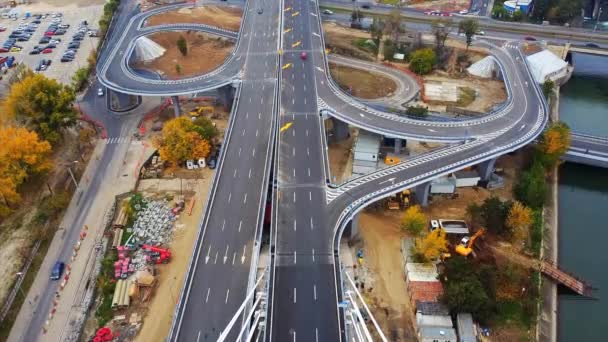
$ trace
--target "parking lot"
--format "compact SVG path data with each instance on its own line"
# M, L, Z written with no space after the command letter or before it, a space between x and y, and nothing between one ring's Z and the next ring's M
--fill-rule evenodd
M49 78L53 78L63 83L72 84L72 77L77 69L87 65L87 59L93 49L97 48L99 37L89 37L88 30L98 30L98 21L103 12L103 1L98 4L90 3L84 6L77 6L77 2L63 6L50 6L46 4L35 4L18 6L9 10L13 13L17 14L17 20L0 17L0 27L7 28L0 35L0 47L7 41L12 32L18 29L20 24L25 25L32 23L36 20L40 22L28 41L18 41L14 44L21 47L21 51L15 52L0 52L0 57L14 55L16 63L24 63L34 71L39 66L42 59L52 60L50 65L45 71L39 71ZM54 20L57 25L69 25L64 34L56 36L50 36L51 39L61 40L56 45L49 53L29 54L37 45L41 48L47 47L49 43L39 43L41 39ZM62 56L68 48L68 44L72 41L72 37L77 33L84 20L87 22L87 31L81 41L72 61L61 62ZM44 15L48 16L38 19L36 15ZM25 19L27 13L29 13L29 18ZM3 8L3 13L8 10ZM2 82L6 82L3 78Z

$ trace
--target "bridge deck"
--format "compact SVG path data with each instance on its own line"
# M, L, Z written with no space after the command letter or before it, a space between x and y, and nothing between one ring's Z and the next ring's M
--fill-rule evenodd
M541 272L555 281L567 287L578 294L586 297L593 298L593 287L587 283L568 273L558 268L558 266L551 262L547 260L543 260L540 266Z

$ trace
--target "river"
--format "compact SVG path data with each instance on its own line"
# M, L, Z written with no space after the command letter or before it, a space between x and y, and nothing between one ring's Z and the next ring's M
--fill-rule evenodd
M558 326L558 340L563 342L578 341L607 341L608 299L606 295L608 287L608 273L606 269L608 262L608 177L608 170L567 163L560 167L559 200L559 263L565 269L586 280L599 289L596 293L598 300L587 300L561 293L559 299ZM608 137L608 62L608 58L577 55L575 59L575 73L569 82L560 90L560 118L571 126L572 131Z

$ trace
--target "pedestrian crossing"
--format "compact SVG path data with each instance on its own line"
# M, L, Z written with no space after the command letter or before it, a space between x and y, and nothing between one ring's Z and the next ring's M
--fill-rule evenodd
M106 140L106 145L111 144L125 144L130 143L131 139L129 136L123 136L119 137L111 137L107 139Z

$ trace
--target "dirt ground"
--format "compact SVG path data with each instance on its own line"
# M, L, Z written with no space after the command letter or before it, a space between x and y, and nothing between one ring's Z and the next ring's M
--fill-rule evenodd
M370 289L366 286L366 299L374 316L377 320L386 336L391 341L412 341L416 339L413 329L414 312L409 301L404 278L401 248L401 240L406 234L399 226L399 217L403 212L383 211L377 212L368 210L360 214L359 221L361 243L364 259L363 267L368 268L374 279Z
M137 62L133 67L153 70L161 73L168 79L178 79L203 74L212 70L218 67L222 64L233 49L234 45L233 43L225 39L198 32L161 32L150 35L149 38L167 50L161 57L157 58L150 62ZM178 49L176 43L181 35L186 39L188 50L187 55L183 56Z
M345 181L352 176L352 159L354 143L358 134L358 129L354 128L351 128L349 138L338 142L328 144L328 157L330 165L331 179L333 183L340 183Z
M134 341L142 342L157 341L167 336L170 328L175 307L180 294L188 263L196 236L213 175L213 170L207 169L199 170L204 176L197 181L196 200L192 215L182 214L176 223L170 248L172 252L172 261L168 264L157 267L159 274L157 287L148 307L148 314L144 316L142 328Z
M434 71L434 72L422 78L426 81L434 81L454 83L459 85L461 87L467 87L476 90L477 94L474 100L468 105L460 107L469 110L479 112L487 112L494 106L505 101L507 97L504 82L499 80L485 79L472 76L468 76L458 79L450 77L447 73L440 71ZM445 111L445 104L440 103L430 102L429 110Z
M407 7L420 9L427 10L439 10L445 12L450 12L459 11L464 9L468 9L470 4L470 0L434 0L432 1L412 1Z
M184 8L174 11L167 12L150 17L147 21L145 26L152 26L165 24L184 23L189 23L204 24L214 26L233 31L238 31L240 27L242 14L242 9L237 7L217 6L203 6L194 8Z
M361 30L351 29L329 22L324 22L323 27L326 46L331 52L346 56L372 61L376 60L376 56L369 51L358 47L353 42L358 39L371 39L370 34Z
M25 5L18 5L17 9L18 8L22 8L26 11L57 11L61 8L72 7L85 7L93 5L105 4L105 0L43 0L45 1L36 2Z
M376 99L390 96L397 90L397 84L392 80L375 73L332 63L329 63L330 71L332 77L342 89L356 97L367 99Z

